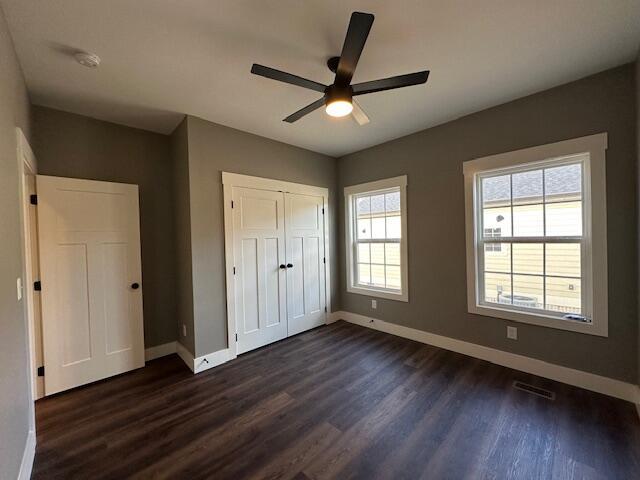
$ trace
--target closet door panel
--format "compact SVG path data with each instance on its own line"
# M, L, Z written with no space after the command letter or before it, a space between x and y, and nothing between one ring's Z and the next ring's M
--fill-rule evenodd
M284 198L283 193L249 188L233 187L233 225L235 280L235 306L237 337L237 354L243 353L287 337L286 298L286 269L279 268L285 261L285 237Z
M317 196L285 193L287 260L291 266L287 270L288 327L289 335L302 332L326 323L324 240L324 200L323 196Z

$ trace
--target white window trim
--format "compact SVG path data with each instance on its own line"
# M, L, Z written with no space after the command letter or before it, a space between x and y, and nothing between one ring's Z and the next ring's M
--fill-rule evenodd
M345 225L346 257L347 292L375 297L406 302L409 302L408 287L408 273L407 200L406 196L407 176L406 175L350 186L344 188L345 202ZM353 203L350 198L354 195L387 190L393 188L400 188L401 230L400 252L401 262L401 291L396 293L386 289L382 290L372 287L365 287L355 284L355 263L353 243L354 231L354 220Z
M471 160L463 163L465 190L467 285L467 296L469 313L559 329L606 337L608 336L608 294L606 222L606 165L607 133L593 135ZM585 277L585 289L590 302L588 309L591 313L591 323L562 319L542 314L518 311L512 308L481 305L477 282L478 265L477 250L477 237L475 225L478 203L476 180L478 174L526 164L543 164L555 158L589 152L589 160L585 162L584 181L585 185L584 198L585 211L583 224L587 258Z

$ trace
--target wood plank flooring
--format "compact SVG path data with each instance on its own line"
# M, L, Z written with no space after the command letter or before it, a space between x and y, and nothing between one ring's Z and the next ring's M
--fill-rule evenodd
M176 355L149 362L145 368L36 402L37 425L37 450L32 479L116 479L131 478L212 479L471 479L492 478L625 479L640 478L640 424L633 404L514 371L476 359L339 321L249 353L232 362L194 376ZM514 380L520 380L557 392L553 401L511 388Z

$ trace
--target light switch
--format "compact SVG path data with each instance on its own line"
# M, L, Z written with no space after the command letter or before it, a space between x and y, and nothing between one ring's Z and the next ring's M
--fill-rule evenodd
M17 292L17 299L19 302L22 298L23 290L22 285L22 281L20 277L18 277L16 282Z

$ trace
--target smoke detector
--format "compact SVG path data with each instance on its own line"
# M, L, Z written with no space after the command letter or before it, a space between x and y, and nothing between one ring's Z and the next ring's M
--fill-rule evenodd
M77 52L74 56L77 62L86 67L91 68L97 68L100 63L100 58L96 54L85 52Z

